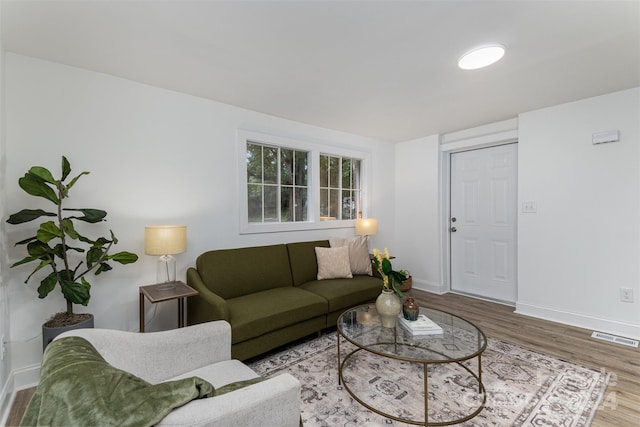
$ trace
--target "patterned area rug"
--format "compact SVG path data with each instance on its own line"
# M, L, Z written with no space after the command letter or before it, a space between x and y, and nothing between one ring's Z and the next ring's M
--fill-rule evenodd
M485 407L475 418L458 425L467 426L549 426L576 427L589 426L609 381L609 373L583 367L489 337L487 348L482 356L482 378L487 394ZM305 427L322 426L406 426L411 425L375 414L353 399L338 382L336 333L334 332L270 355L265 358L249 362L249 366L262 376L271 376L288 371L302 383L301 398L302 419ZM389 359L360 350L346 363L343 375L350 389L369 405L404 420L424 420L423 365ZM465 369L454 363L450 364L430 365L428 373L429 393L428 392L429 422L447 422L461 418L479 408L482 401L477 382ZM342 340L341 347L343 357L355 347ZM477 359L473 359L465 364L472 372L477 372Z

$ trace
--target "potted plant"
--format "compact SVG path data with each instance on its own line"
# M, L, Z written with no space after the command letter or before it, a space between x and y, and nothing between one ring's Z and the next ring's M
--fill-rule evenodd
M395 327L396 323L396 319L402 308L402 304L399 299L403 297L402 291L398 287L406 277L404 271L394 271L391 264L389 252L385 247L385 251L381 252L377 249L373 249L373 261L376 268L383 280L383 287L382 292L376 300L376 308L380 318L382 326L389 328Z
M400 291L405 292L411 290L412 286L412 277L409 271L407 270L399 270L399 277L402 285L398 286L398 287ZM403 279L401 278L404 277Z
M92 224L104 221L107 214L104 210L85 208L63 208L63 200L69 197L69 192L81 176L90 172L84 171L67 182L71 169L69 161L63 155L62 160L62 174L60 179L54 178L50 171L44 167L34 166L19 180L19 186L30 195L44 198L55 205L55 209L52 213L41 209L24 209L11 215L6 222L10 224L21 224L45 217L51 218L40 224L35 235L15 244L26 245L27 256L11 265L11 268L33 262L38 264L26 279L26 284L34 274L46 268L50 272L41 281L37 290L39 298L44 298L52 292L58 284L66 302L66 311L58 313L43 325L43 348L57 335L67 329L77 328L80 322L85 322L87 327L93 327L93 316L89 314L77 314L73 312L73 304L88 305L90 298L90 285L85 276L92 272L96 275L112 270L111 261L123 264L135 263L139 257L135 254L125 251L109 255L110 248L119 241L110 229L110 237L90 238L80 234L75 224L79 222Z

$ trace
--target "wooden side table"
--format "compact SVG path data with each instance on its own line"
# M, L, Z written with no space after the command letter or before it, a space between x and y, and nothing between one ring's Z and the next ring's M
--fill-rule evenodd
M178 328L184 327L184 303L186 298L191 296L198 295L198 291L180 281L171 282L142 286L139 287L140 308L140 332L144 332L145 326L145 297L153 304L164 301L178 299Z

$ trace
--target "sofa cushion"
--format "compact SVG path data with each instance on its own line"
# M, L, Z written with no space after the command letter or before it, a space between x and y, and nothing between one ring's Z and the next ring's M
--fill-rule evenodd
M196 261L196 266L199 273L204 282L209 289L224 299L229 299L257 292L280 287L292 287L292 282L287 249L285 245L277 245L208 251L199 256Z
M356 236L352 238L331 237L329 240L331 248L346 246L349 248L349 257L352 275L361 274L372 275L372 262L369 253L367 241L367 236Z
M276 288L227 300L230 314L230 323L232 327L232 344L238 343L312 318L326 315L328 308L327 300L317 294L295 287Z
M301 285L300 288L314 293L324 298L328 301L329 313L350 308L356 305L362 304L373 301L378 297L382 289L382 280L378 278L364 275L358 275L350 279L337 279L318 281L319 280L310 281Z
M290 264L290 270L294 285L298 286L306 282L313 280L317 280L317 262L316 258L315 247L330 247L328 239L317 241L290 243L286 245Z
M342 247L331 248L317 247L315 249L318 267L317 280L341 278L353 278L349 259L349 249L346 245Z

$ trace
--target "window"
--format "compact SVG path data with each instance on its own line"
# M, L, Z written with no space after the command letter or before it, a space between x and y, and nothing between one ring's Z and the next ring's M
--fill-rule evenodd
M285 148L269 146L248 141L246 150L248 222L253 223L284 222L307 221L308 190L307 186L308 160L308 152Z
M360 204L360 196L361 194L360 183L361 160L351 158L321 154L320 157L320 220L339 220L356 219Z
M360 211L364 211L363 203L366 199L365 171L370 155L366 152L268 135L247 131L238 131L240 233L253 233L352 227Z

